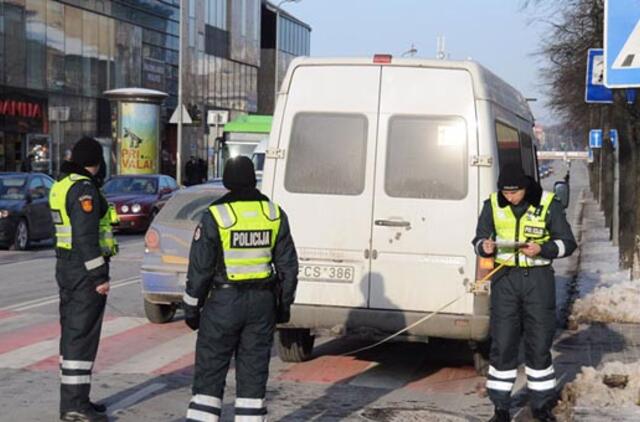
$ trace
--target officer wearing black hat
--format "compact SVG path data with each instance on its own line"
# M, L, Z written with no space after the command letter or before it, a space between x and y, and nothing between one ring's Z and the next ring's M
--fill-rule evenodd
M219 421L226 376L231 358L235 354L236 384L235 416L237 421L257 422L266 420L265 392L275 324L288 322L297 284L298 261L286 214L280 208L256 189L256 179L253 163L246 157L240 156L227 161L223 175L223 185L231 191L213 203L204 214L195 231L191 246L186 288L183 300L187 325L198 332L193 392L187 413L187 421Z
M495 407L493 422L506 422L510 420L510 401L511 391L517 375L519 344L524 338L525 368L531 408L535 418L540 421L555 421L552 411L554 404L556 381L550 350L556 327L555 300L555 278L551 264L554 259L571 255L577 246L562 205L552 193L543 191L541 187L533 178L526 176L521 166L510 164L501 169L498 181L498 192L492 194L484 204L478 223L473 243L476 253L483 257L493 257L496 263L505 265L494 277L491 284L490 348L490 365L486 385L489 396Z
M109 290L109 274L108 255L101 246L100 222L108 213L108 205L100 191L96 178L102 159L102 147L94 138L84 137L73 146L71 161L62 163L60 179L52 186L49 201L55 227L56 245L56 279L59 287L61 335L60 346L60 371L61 375L60 404L61 420L79 422L107 421L104 405L92 403L89 398L91 383L91 374L97 352L107 294Z

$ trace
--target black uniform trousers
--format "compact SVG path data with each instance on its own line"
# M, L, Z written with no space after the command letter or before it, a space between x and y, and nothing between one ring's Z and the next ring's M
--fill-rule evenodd
M536 409L544 407L555 397L555 375L550 351L556 327L555 298L555 277L551 266L529 268L507 267L499 271L492 282L491 289L491 301L490 334L491 338L490 365L487 381L487 390L490 398L496 407L509 410L511 390L516 379L518 363L518 354L521 340L524 339L525 368L531 408Z
M276 312L276 302L274 289L269 288L241 287L215 288L211 297L207 299L202 314L196 347L196 357L192 399L189 405L187 420L215 420L219 418L226 377L231 359L235 354L236 388L235 416L242 416L244 421L263 421L267 412L264 402L269 371L269 364L275 326Z
M61 330L60 351L61 384L60 395L60 412L89 409L89 397L91 385L91 373L97 352L106 301L106 297L96 292L94 283L90 283L86 279L87 272L81 259L70 253L64 258L58 257L56 264L56 278L59 288L60 302L59 306Z

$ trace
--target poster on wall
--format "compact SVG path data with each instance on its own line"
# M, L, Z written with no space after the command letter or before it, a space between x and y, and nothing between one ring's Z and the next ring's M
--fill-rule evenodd
M159 137L159 108L158 104L129 102L121 102L120 107L120 123L118 140L119 148L119 174L149 174L158 172L158 163L157 156Z

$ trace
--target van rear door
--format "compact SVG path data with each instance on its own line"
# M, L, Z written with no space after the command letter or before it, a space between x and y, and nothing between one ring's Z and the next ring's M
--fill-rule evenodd
M275 160L273 200L280 204L288 215L300 262L299 284L295 303L358 307L366 307L369 291L371 225L373 193L373 169L379 100L380 66L331 65L327 66L299 66L294 71L280 124L278 149L284 150L284 160Z
M469 165L470 156L477 154L476 119L471 75L466 70L387 66L382 68L380 116L375 184L370 299L371 308L433 311L464 292L464 283L472 282L475 276L475 258L469 242L473 235L477 219L478 169ZM445 311L456 313L471 313L473 304L471 295Z

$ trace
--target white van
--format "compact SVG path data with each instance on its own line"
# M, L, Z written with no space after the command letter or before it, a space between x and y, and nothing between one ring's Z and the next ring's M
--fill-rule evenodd
M299 284L290 324L280 328L278 349L284 361L306 360L311 353L314 332L320 328L345 333L387 334L400 330L460 295L465 297L431 319L407 332L410 339L434 337L467 340L476 346L488 338L489 316L488 295L465 293L478 276L477 258L470 243L483 202L495 190L499 167L509 161L521 162L526 172L538 179L533 136L533 117L524 97L515 89L475 62L398 59L378 54L374 58L340 59L298 58L291 63L278 97L261 189L287 212L300 260Z

